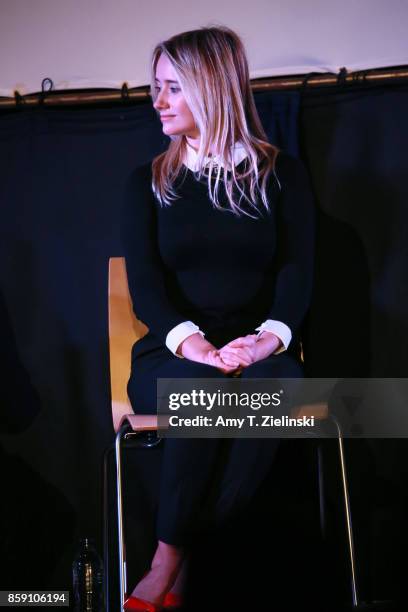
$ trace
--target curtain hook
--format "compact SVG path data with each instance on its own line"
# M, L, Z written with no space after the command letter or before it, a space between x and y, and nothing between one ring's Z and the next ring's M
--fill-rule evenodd
M307 86L308 81L312 74L315 74L312 72L310 72L306 74L302 80L301 89L305 89Z
M347 71L346 67L342 67L339 72L337 76L337 85L341 86L346 84Z
M121 93L122 101L129 101L130 97L127 82L124 82L121 88Z
M306 89L308 84L308 80L313 76L316 76L321 74L321 73L316 71L312 71L312 72L307 73L302 80L302 83L300 87L300 91L302 92Z
M41 92L39 94L39 105L43 105L46 97L49 92L53 90L54 85L52 79L48 78L46 78L42 80L41 88Z
M18 91L19 90L15 90L14 93L16 107L25 105L26 103L24 96L21 95Z

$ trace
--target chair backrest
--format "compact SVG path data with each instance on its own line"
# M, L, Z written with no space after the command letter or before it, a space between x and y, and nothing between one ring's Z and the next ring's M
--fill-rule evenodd
M123 414L134 414L127 394L127 384L130 375L131 359L131 349L134 343L146 334L148 329L134 314L128 286L125 262L124 257L111 257L109 261L108 305L109 319L109 339L110 373L113 422L116 432Z

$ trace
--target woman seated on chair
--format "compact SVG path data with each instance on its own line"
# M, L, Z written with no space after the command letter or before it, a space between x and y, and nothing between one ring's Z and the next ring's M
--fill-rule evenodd
M150 414L156 412L156 382L158 378L221 378L236 376L252 378L302 377L302 368L299 356L299 329L309 306L312 278L314 218L313 196L303 163L269 143L257 113L251 89L246 54L240 38L227 27L212 27L181 33L157 45L152 56L152 95L154 108L160 116L164 133L171 139L167 150L132 172L127 183L123 222L123 240L129 286L136 315L149 327L149 332L133 346L128 394L135 413ZM189 547L205 518L215 474L220 478L219 458L222 447L225 457L226 439L165 439L157 520L157 548L150 567L128 598L125 607L147 611L167 609L180 593ZM222 470L218 499L212 500L211 515L218 526L226 523L237 513L245 509L271 467L279 442L277 438L228 439L228 450Z

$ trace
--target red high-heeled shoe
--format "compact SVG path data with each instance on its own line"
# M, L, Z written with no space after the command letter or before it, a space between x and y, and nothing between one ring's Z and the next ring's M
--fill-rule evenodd
M124 606L123 605L124 610L132 610L140 612L160 612L164 608L159 607L152 603L146 601L140 598L132 596L125 599Z
M159 612L162 610L170 611L180 609L184 602L182 595L176 593L168 592L165 596L162 607L157 606L140 598L131 596L125 599L124 606L124 610L135 610L141 612ZM142 577L143 578L150 572L147 570Z

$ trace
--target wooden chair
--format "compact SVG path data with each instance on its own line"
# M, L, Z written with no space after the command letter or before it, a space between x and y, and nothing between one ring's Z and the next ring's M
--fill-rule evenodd
M121 451L123 443L131 437L136 437L136 444L148 448L156 446L162 441L156 436L157 426L157 414L145 415L135 415L127 395L127 384L130 374L132 344L148 332L146 326L134 316L128 287L124 257L114 257L109 259L109 344L112 409L114 427L116 435L115 447L117 505L119 574L120 582L120 610L122 610L127 587L126 582L126 565L123 520L123 492ZM338 438L339 461L341 466L342 494L344 502L350 571L352 602L353 607L357 607L359 603L356 575L355 553L343 439L340 425L336 419L328 414L328 403L301 405L290 415L295 417L314 416L316 421L323 421L330 418L336 427ZM318 469L320 516L321 526L324 531L324 510L323 477L321 448L318 447ZM107 584L109 573L108 569L107 530L107 513L106 484L107 470L105 461L104 491L105 533L105 578ZM108 595L106 591L106 601L108 606Z
M157 414L145 415L135 415L127 394L127 383L130 377L131 361L131 351L133 344L147 333L147 327L134 316L131 300L128 289L125 261L123 257L111 257L109 261L109 272L108 295L110 379L113 423L115 432L116 493L117 503L118 546L120 593L120 607L122 611L127 585L125 544L123 512L122 451L124 442L132 437L139 438L133 441L132 446L148 448L156 447L162 439L156 437L157 423ZM105 594L107 605L109 601L108 585L109 577L108 525L107 474L107 455L105 455L104 478L104 510L105 522L104 531L105 547L104 545L106 590Z

